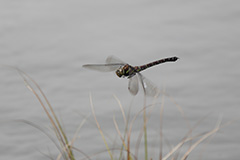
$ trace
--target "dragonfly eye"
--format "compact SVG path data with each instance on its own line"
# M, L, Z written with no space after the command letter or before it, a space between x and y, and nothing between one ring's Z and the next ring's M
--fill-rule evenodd
M122 77L123 73L122 75L122 71L123 70L119 69L117 71L116 69L116 74L118 77Z

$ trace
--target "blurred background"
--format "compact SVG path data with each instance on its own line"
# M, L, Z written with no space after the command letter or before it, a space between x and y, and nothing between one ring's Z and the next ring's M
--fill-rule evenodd
M112 95L116 95L122 103L125 111L132 107L131 114L135 115L143 106L143 93L142 89L135 98L127 91L127 79L120 79L113 73L102 73L84 69L81 65L89 63L104 63L108 55L113 55L133 65L140 65L166 57L177 56L181 58L175 63L166 63L144 71L143 74L160 88L165 88L166 92L182 107L186 117L182 117L176 106L169 98L165 97L164 112L163 134L172 146L176 145L189 130L186 118L192 126L205 116L209 116L196 128L196 133L201 133L212 130L221 116L223 123L239 118L240 110L240 82L240 62L240 17L239 0L200 0L165 1L147 0L117 1L103 0L99 1L87 0L54 0L50 1L42 0L34 0L9 1L0 1L0 145L0 159L22 160L31 159L39 160L45 158L45 155L56 158L59 152L53 143L44 133L30 125L20 122L24 119L45 128L45 132L49 132L50 123L37 99L26 87L22 79L17 72L2 65L8 65L17 67L29 74L41 87L64 125L67 135L72 138L76 130L86 115L91 114L89 98L89 91L92 95L95 111L100 124L105 132L114 140L120 142L112 120L114 115L120 126L120 130L124 131L123 119L117 103ZM188 159L200 159L211 160L228 159L235 160L239 159L240 141L240 128L239 119L230 125L222 129L213 137L204 142L191 153ZM93 118L91 115L80 131L79 138L74 145L88 155L102 152L91 158L96 159L109 158L97 127L92 123ZM150 119L148 128L150 157L157 160L159 148L159 131L161 98L158 98ZM135 140L142 125L141 115L135 122L131 148L135 149ZM168 145L164 144L163 150L165 155L170 150ZM143 157L143 151L140 146L139 157ZM75 153L77 157L85 157L79 153ZM148 104L152 104L152 99L148 99ZM114 141L108 140L110 144Z

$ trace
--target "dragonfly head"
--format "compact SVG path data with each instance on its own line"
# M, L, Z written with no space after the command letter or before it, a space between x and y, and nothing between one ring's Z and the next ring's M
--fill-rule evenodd
M124 69L120 68L116 70L116 74L118 77L122 77L124 75L123 70Z

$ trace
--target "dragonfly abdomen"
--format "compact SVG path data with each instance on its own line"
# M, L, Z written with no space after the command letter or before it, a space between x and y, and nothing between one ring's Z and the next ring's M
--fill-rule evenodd
M166 58L152 62L141 66L136 66L135 68L137 72L139 72L148 68L162 63L169 62L174 62L179 58L177 57L168 57L170 58Z

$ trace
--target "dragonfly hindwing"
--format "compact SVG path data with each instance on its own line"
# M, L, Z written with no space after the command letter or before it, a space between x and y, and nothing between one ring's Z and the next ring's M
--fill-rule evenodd
M159 96L160 92L160 89L152 82L143 76L142 74L138 73L138 75L139 77L144 90L144 93L148 96L152 97L156 97Z
M134 77L129 78L128 88L129 90L132 95L136 95L138 92L139 88L138 81L138 77L136 76L132 76Z

